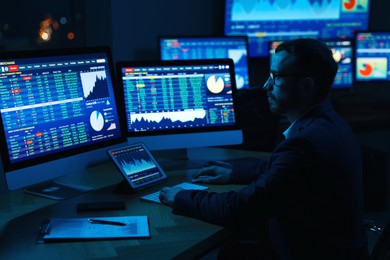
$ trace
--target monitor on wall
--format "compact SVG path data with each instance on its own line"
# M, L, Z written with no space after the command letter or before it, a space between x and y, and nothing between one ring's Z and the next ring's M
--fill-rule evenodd
M121 124L120 112L114 86L115 81L110 49L106 47L82 48L56 50L43 50L2 53L0 57L0 135L1 155L4 177L10 191L57 178L72 172L76 172L108 159L105 152L107 147L122 143L126 140Z
M359 31L355 33L355 65L355 78L356 82L364 83L365 82L390 82L390 35L390 31Z
M169 36L159 36L158 41L161 60L203 59L230 58L234 61L237 90L238 89L246 89L250 88L250 80L248 64L248 38L244 36Z
M332 50L334 58L338 64L338 70L335 77L333 87L332 85L332 90L351 89L354 87L354 73L353 42L352 40L332 39L321 40ZM269 58L271 63L277 46L283 41L271 41L269 44Z
M126 123L128 143L143 142L152 150L163 150L199 147L224 146L242 143L242 132L237 122L236 113L236 87L234 73L234 65L232 59L206 59L204 60L174 60L118 62L116 67L117 71L119 89L123 92L126 114Z
M224 30L226 35L247 35L249 38L249 49L251 57L266 57L268 54L268 42L280 40L285 40L304 37L321 39L338 38L344 39L353 38L354 31L359 30L365 30L369 29L370 0L302 0L280 1L271 0L257 1L235 0L225 0L225 15Z

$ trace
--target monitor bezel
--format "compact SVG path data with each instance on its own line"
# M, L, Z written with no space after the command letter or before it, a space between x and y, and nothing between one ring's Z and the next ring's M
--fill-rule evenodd
M182 129L176 129L158 130L148 131L132 132L128 131L127 121L125 124L125 130L128 138L134 137L167 135L200 133L225 131L232 130L241 130L238 115L237 92L234 74L234 63L232 59L196 59L194 60L167 60L133 61L118 61L116 64L117 83L119 92L122 98L121 102L125 105L124 94L124 88L122 78L122 67L136 67L134 66L143 67L168 66L204 65L208 65L212 64L221 65L229 65L229 69L231 77L233 105L235 120L235 124L227 126L218 126L198 127Z
M158 54L160 59L162 59L161 42L162 40L167 39L192 39L190 38L197 39L244 39L246 47L247 53L247 59L246 63L248 71L248 84L247 88L237 89L237 91L248 89L252 88L251 83L253 80L252 75L251 77L250 67L249 63L251 58L250 56L249 43L249 37L246 35L184 35L172 35L166 34L168 35L158 35L157 38Z
M114 63L112 58L111 49L109 46L97 46L95 47L81 47L57 49L33 50L5 52L1 54L1 59L16 59L41 58L48 57L87 54L102 53L106 54L109 71L112 82L114 96L116 104L120 128L120 136L106 141L98 142L94 144L89 144L74 148L63 150L42 156L39 156L32 159L27 159L12 163L9 157L8 147L5 138L5 133L2 118L0 112L0 147L1 161L2 159L4 173L10 172L33 166L39 165L47 162L59 160L68 157L96 150L102 148L126 142L126 136L124 127L124 110L122 109L121 100L119 97L118 91L116 91L116 82Z

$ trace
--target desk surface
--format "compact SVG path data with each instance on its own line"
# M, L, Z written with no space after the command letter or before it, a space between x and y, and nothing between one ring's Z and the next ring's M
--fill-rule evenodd
M169 179L161 184L136 193L114 193L117 184L123 179L111 163L107 163L102 165L89 169L80 174L66 177L68 182L94 187L93 191L62 201L51 200L27 194L20 190L8 193L0 196L0 259L59 259L67 258L81 259L125 257L129 259L194 259L228 237L228 232L221 227L190 218L174 215L169 207L139 200L139 197L160 189L165 186L170 186L186 180L197 170L189 169L173 171L167 171ZM112 240L39 244L34 243L38 233L38 228L43 220L52 217L126 216L127 215L149 215L151 239ZM191 151L191 158L198 160L220 160L244 157L268 158L268 154L238 150L213 148L204 148ZM77 203L85 201L112 201L114 200L122 200L126 202L126 210L95 212L76 212ZM209 185L210 191L218 191L237 190L240 186L232 185Z

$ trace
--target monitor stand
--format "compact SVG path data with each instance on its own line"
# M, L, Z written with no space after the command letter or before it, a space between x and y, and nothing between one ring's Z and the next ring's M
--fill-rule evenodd
M161 167L165 170L170 171L188 169L198 169L204 167L201 163L191 160L188 155L188 150L184 148L184 149L162 150L152 151L152 153Z
M44 183L32 186L24 189L24 192L35 195L51 199L58 200L62 200L79 195L86 192L93 190L91 187L75 185L62 184L55 181L50 181Z

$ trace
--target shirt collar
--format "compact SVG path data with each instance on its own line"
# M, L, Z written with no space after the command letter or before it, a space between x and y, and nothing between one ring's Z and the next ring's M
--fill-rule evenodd
M297 120L295 120L282 134L284 135L285 139L288 139L290 135L291 129L292 129L294 124Z
M307 125L316 117L321 114L322 114L330 109L331 109L331 105L329 101L327 100L319 103L313 106L306 111L302 114L293 122L291 124L282 134L284 135L286 139L290 137L296 132L297 132L302 129Z

